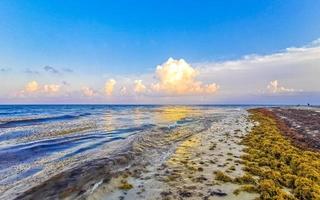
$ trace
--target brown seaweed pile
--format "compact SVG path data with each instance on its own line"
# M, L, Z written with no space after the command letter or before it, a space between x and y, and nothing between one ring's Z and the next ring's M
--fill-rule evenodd
M242 191L257 191L260 195L260 199L298 199L305 200L320 199L320 153L302 149L292 144L292 142L283 135L277 126L275 119L268 113L271 112L264 109L254 109L250 111L252 120L258 123L241 143L248 147L244 150L247 154L242 156L245 171L250 175L257 178L257 182L253 181L245 182L243 187L236 191L235 192L236 194ZM219 177L223 177L221 173Z
M277 108L273 108L272 112L268 112L268 114L275 118L278 126L282 133L293 141L295 145L297 145L303 148L306 148L310 150L320 151L320 112L315 110L307 109L297 109Z

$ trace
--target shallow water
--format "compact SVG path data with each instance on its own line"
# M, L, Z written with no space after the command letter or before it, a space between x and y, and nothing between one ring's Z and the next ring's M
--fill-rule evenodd
M107 181L102 180L96 184L91 193L86 195L85 199L97 200L104 199L120 199L129 200L142 199L146 200L163 199L190 199L194 200L213 199L233 200L242 199L249 200L256 199L259 195L252 193L243 192L237 196L233 192L240 187L238 184L216 181L214 171L222 171L227 173L231 178L240 177L244 174L242 166L239 162L240 157L243 153L244 146L240 144L241 139L248 133L253 125L247 118L248 114L245 110L241 109L227 108L220 109L216 108L213 112L202 113L202 115L197 117L196 123L190 123L169 132L167 137L163 137L157 136L158 141L154 144L155 149L166 146L166 150L155 153L148 148L148 152L138 156L143 158L144 163L138 158L134 158L139 162L132 162L138 164L132 165ZM171 142L177 144L170 147L164 142L168 137ZM128 190L122 188L124 182L129 184L133 187ZM155 138L153 134L144 136L144 138ZM178 142L174 138L181 138ZM146 155L152 155L153 159Z
M167 144L173 144L200 130L205 129L209 120L213 120L222 113L231 111L244 109L244 107L220 106L128 106L94 105L38 105L28 106L20 105L18 106L0 106L0 191L3 198L13 198L32 187L42 183L56 174L95 160L112 157L112 152L123 147L139 136L139 140L134 147L138 149L143 149L147 146L156 151L162 148L160 155L170 150ZM161 137L166 134L170 134L170 137ZM164 141L156 143L157 138ZM190 131L182 131L186 128Z

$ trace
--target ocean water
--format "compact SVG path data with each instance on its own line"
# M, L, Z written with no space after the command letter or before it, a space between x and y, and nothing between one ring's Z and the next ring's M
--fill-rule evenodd
M170 151L169 146L182 140L194 132L200 131L206 128L207 124L214 119L219 120L220 115L237 110L245 110L245 106L162 106L96 105L4 105L0 107L0 191L3 198L12 198L62 172L99 159L110 158L115 153L127 146L135 139L139 141L134 145L136 149L144 149L148 146L148 151L159 149L163 152ZM171 136L162 138L163 134Z

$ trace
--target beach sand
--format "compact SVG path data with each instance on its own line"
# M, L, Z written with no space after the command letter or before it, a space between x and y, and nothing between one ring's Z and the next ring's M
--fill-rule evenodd
M103 159L88 163L60 174L19 196L20 199L46 198L51 199L59 198L66 199L88 199L92 200L105 199L199 199L203 200L214 199L232 200L237 199L318 199L319 195L320 170L318 144L319 146L319 113L313 110L308 110L281 108L262 108L264 109L239 110L217 113L215 120L208 118L202 119L196 127L181 127L172 132L168 129L163 131L155 130L142 137L136 137L115 154L113 158Z
M239 184L227 183L217 180L214 172L221 171L226 173L233 178L243 175L242 166L239 161L242 154L243 146L239 144L241 140L253 125L247 119L246 112L238 112L237 114L233 114L222 120L215 123L207 130L191 136L177 146L174 152L161 164L139 168L129 169L124 173L113 179L108 183L100 186L88 199L187 199L213 199L217 197L220 199L254 199L259 195L250 193L244 192L236 196L232 192L239 188ZM144 172L136 175L135 171Z

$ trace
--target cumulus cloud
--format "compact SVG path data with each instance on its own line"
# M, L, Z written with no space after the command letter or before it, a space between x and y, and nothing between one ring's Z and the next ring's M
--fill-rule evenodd
M92 88L85 86L81 88L82 93L84 96L91 97L96 95L96 93Z
M79 78L68 77L71 84L62 83L62 80L58 80L61 85L60 91L66 91L67 87L71 99L96 94L90 101L100 100L105 103L106 99L103 94L115 96L106 100L114 102L159 103L260 103L262 102L267 103L274 102L278 103L310 101L319 102L320 96L320 81L319 77L320 71L320 41L319 39L301 47L290 47L278 52L262 55L253 54L244 56L234 60L214 61L188 64L184 59L176 60L171 58L156 68L154 72L143 74L133 74L124 76L120 74L112 74L113 79L108 80L104 84L97 81L93 88L83 88L77 82ZM25 96L49 95L46 91L53 91L48 85L46 89L35 81L31 81L23 89ZM0 74L4 80L3 94L7 94L11 77ZM87 83L80 82L83 84L93 84L92 80L96 80L99 75L94 75L90 79L85 75ZM61 92L55 92L55 95L64 94ZM136 99L136 93L142 94ZM54 69L46 69L54 73ZM54 76L52 80L59 78L58 76ZM60 74L66 70L61 69ZM275 94L280 95L270 95L270 93ZM215 94L218 89L219 93ZM110 73L106 76L110 77ZM99 90L94 88L102 88Z
M57 84L45 84L43 87L43 91L47 93L55 93L59 91L61 86Z
M142 93L146 91L146 87L142 82L142 80L135 80L134 83L134 91L137 93Z
M37 92L40 88L39 84L38 83L38 82L33 80L33 81L28 82L25 86L25 91L28 92L32 92L30 93L34 92Z
M43 68L46 72L55 73L53 74L58 74L59 72L60 71L51 66L46 66Z
M127 95L127 88L124 86L122 86L120 90L120 94L123 95Z
M113 79L109 79L105 84L105 93L110 96L111 96L114 90L114 85L115 87L116 81Z
M267 87L270 92L275 93L291 92L293 92L296 90L292 89L286 88L282 86L279 85L278 80L274 80L270 82Z
M258 90L264 90L266 86L265 83L271 80L280 80L291 86L293 88L300 88L304 91L313 92L319 91L320 80L318 77L320 73L320 42L317 40L301 47L291 47L279 52L265 55L248 55L236 60L231 60L212 62L195 63L193 64L200 73L199 78L202 80L216 80L223 88L223 95L233 94L242 95L258 93Z
M203 94L213 94L218 90L219 86L215 83L205 85L201 81L197 81L196 78L199 74L199 72L193 68L186 61L182 59L178 60L172 59L174 58L169 58L166 62L161 65L157 66L156 73L157 79L158 77L159 83L153 84L152 88L156 91L161 92L172 95L180 95Z
M56 84L47 84L41 85L36 81L34 80L29 82L23 87L25 88L16 94L18 96L32 95L37 94L54 94L59 92L61 87L60 85Z

